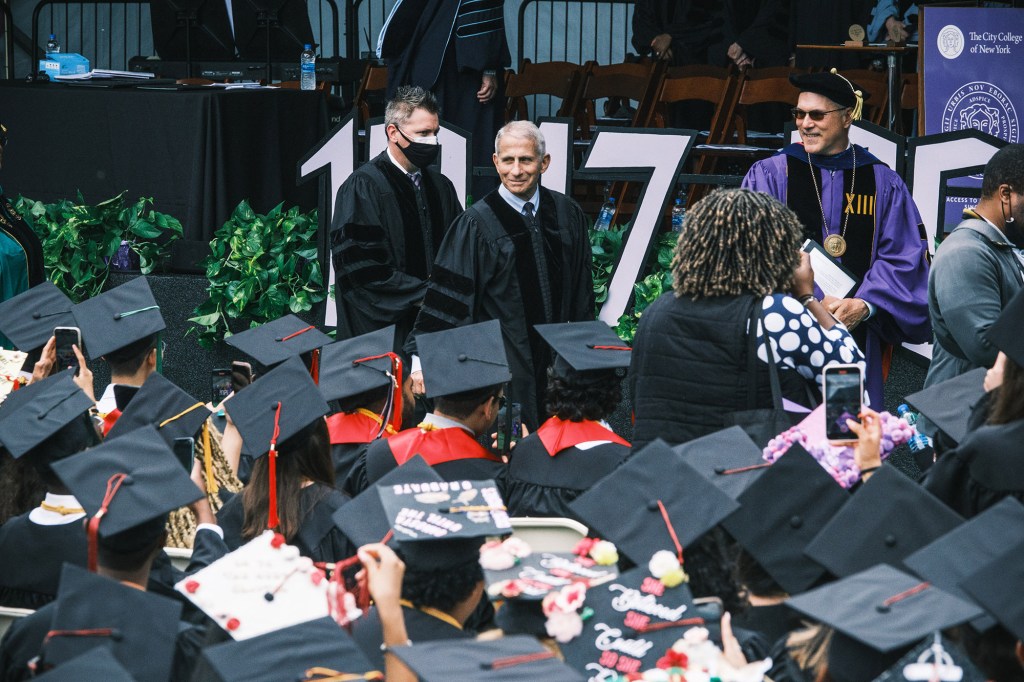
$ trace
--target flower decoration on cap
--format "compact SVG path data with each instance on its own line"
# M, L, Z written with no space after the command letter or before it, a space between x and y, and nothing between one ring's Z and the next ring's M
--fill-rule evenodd
M580 562L586 564L587 561L591 561L596 564L605 566L617 564L619 560L619 554L614 544L608 541L597 538L584 538L577 543L571 552L584 560Z
M771 659L738 665L728 660L720 649L711 641L708 630L702 627L695 627L689 629L657 661L655 668L619 677L614 682L638 681L643 682L691 682L713 680L721 682L761 682L772 664Z
M648 569L652 576L658 579L668 588L672 588L689 581L689 577L684 570L677 556L673 552L666 550L660 550L653 555L648 564Z
M542 611L546 618L545 629L548 635L560 643L568 643L583 633L583 622L593 615L593 610L588 607L583 608L586 597L586 586L582 583L577 582L566 586L557 591L553 591L546 595L542 601Z
M486 542L480 549L480 564L485 570L500 571L509 569L519 563L521 559L530 555L532 551L529 545L523 539L512 536L503 541L494 540Z

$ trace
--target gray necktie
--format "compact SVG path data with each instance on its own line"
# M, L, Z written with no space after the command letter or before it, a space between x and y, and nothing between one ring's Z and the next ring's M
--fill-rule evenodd
M529 231L533 248L540 288L541 297L544 308L544 319L552 323L552 300L548 267L544 238L541 232L534 210L533 202L526 202L522 212L527 227Z
M422 188L422 177L420 171L415 173L407 173L407 175L418 191Z

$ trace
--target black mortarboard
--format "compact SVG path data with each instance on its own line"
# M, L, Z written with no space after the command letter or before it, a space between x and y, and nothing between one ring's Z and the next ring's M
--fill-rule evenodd
M405 484L439 483L443 480L426 462L421 456L415 455L402 465L393 469L335 512L332 517L333 521L352 542L356 546L381 542L391 530L391 524L385 511L377 487L387 487Z
M962 441L967 432L971 409L985 393L983 385L986 372L986 368L978 368L928 387L905 397L905 401L928 419L957 443Z
M73 302L51 282L46 281L20 294L0 303L0 332L7 336L20 350L31 351L44 346L53 334L54 327L76 326L72 312Z
M725 519L722 525L787 593L794 594L804 591L824 576L824 570L804 557L803 549L851 497L799 444L795 444L739 496L740 509Z
M738 508L739 504L710 482L659 438L633 455L627 461L569 504L573 513L603 538L611 541L635 563L644 564L659 550L677 551L673 537L674 533L684 549ZM666 523L662 510L669 516Z
M769 465L764 459L762 451L738 425L686 442L673 448L685 461L728 495L735 499L765 472Z
M809 92L821 95L844 107L857 107L857 96L854 91L860 90L863 97L863 90L837 73L827 72L790 74L789 81L802 92Z
M31 384L10 394L0 411L0 441L14 458L19 458L59 431L94 406L93 401L73 382L73 370L67 370L39 382Z
M59 667L31 679L44 682L79 682L93 680L102 680L106 682L135 682L135 678L125 669L109 649L102 647L96 647L63 663Z
M211 673L203 678L225 682L275 682L298 680L335 678L341 675L363 676L371 672L373 666L347 633L332 618L320 618L241 641L226 642L208 647L203 650L199 669ZM380 676L367 676L366 679L383 679L382 670Z
M960 582L1000 555L1006 548L1024 542L1024 506L1014 498L1008 497L976 516L906 558L903 562L922 578L963 599L971 599L959 586ZM994 624L991 620L984 619L972 624L979 630L984 630Z
M91 358L99 358L160 332L167 327L145 276L140 276L128 282L75 305L71 311L82 333L84 343Z
M289 359L331 343L331 339L312 325L291 314L278 319L225 338L225 342L253 358L268 368Z
M981 673L962 649L959 644L937 633L932 637L927 638L908 652L886 671L873 680L873 682L943 682L955 680L959 682L986 682L989 678ZM959 672L950 668L960 668Z
M377 486L383 509L399 544L398 548L411 570L440 570L461 565L477 559L480 548L486 537L512 533L511 524L498 488L493 481L477 481L457 480L425 483L396 484L389 486Z
M417 347L420 358L427 397L432 398L451 395L506 383L511 380L500 324L495 320L417 336Z
M960 585L967 594L997 620L1007 630L1020 641L1024 641L1024 599L1020 599L1024 591L1024 563L1021 559L1024 555L1024 542L1009 548L982 568L963 580Z
M257 458L269 452L272 438L278 428L276 441L278 445L328 413L329 408L299 357L292 357L270 371L259 380L224 403L224 407L242 437L249 453Z
M175 438L194 437L211 413L204 403L191 396L161 374L155 372L148 377L107 434L107 440L126 434L146 425L153 425L168 445L172 445Z
M167 682L172 665L179 628L182 605L178 601L127 586L109 578L93 574L77 566L66 563L62 570L58 593L48 634L42 649L42 659L45 665L60 665L95 647L108 647L120 662L138 682Z
M535 325L535 329L554 351L555 355L553 367L557 373L564 375L571 370L578 372L613 370L630 366L631 350L611 329L607 324L598 320L590 321Z
M878 652L889 652L917 642L934 632L963 623L980 615L981 610L976 606L889 565L877 565L868 569L791 598L788 602L790 607L816 620L824 623Z
M406 647L398 647L390 650L417 675L422 682L448 682L454 680L493 682L529 680L533 682L581 682L584 678L558 659L557 655L539 643L535 638L523 634L490 641L479 641L468 639L437 641Z
M1018 292L1011 300L1003 310L996 321L985 333L986 339L1019 365L1024 367L1024 334L1020 334L1024 326L1024 292Z
M963 522L961 517L919 485L891 466L883 466L846 503L807 546L804 553L837 576L847 576L879 563L902 567L902 560L915 551L948 532Z
M392 359L386 355L394 346L395 325L382 329L345 340L335 342L322 348L320 361L319 388L326 401L348 398L379 388L392 386Z

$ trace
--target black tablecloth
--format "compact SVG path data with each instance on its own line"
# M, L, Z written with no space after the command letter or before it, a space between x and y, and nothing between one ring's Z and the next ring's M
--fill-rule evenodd
M208 241L242 199L249 199L254 209L263 213L282 201L308 209L316 208L316 181L296 186L296 165L327 132L327 107L325 93L282 89L224 91L205 89L155 91L132 88L92 88L50 83L29 84L0 81L0 119L10 130L0 181L8 195L22 195L47 202L65 198L74 199L79 189L92 205L126 190L128 200L153 196L156 209L182 220L186 238Z

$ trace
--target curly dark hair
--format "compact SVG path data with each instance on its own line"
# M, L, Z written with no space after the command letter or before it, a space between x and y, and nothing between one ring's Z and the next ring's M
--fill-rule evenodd
M742 587L751 595L762 597L774 597L787 596L786 592L753 556L746 549L740 548L736 557L734 575L735 582Z
M546 408L549 413L563 420L577 422L585 420L600 420L613 412L621 400L621 378L615 370L581 373L571 371L562 376L549 367L546 394Z
M1024 144L1009 144L998 151L991 157L985 167L982 185L982 196L987 198L995 195L1001 185L1005 184L1010 185L1016 193L1024 191Z
M689 586L694 597L718 597L722 600L725 610L733 614L742 613L746 607L746 602L740 595L740 590L733 577L736 548L734 543L721 528L716 527L698 539L697 543L684 549L684 568L690 579Z
M673 288L677 297L688 296L695 298L734 295L749 293L762 296L787 290L800 259L799 250L803 235L801 223L793 211L769 195L742 189L724 189L713 192L697 203L688 211L674 250L672 264Z
M483 579L483 571L476 556L472 559L455 567L436 570L418 570L408 565L403 577L402 596L418 608L427 607L435 608L448 614L461 602L470 597L477 586Z

